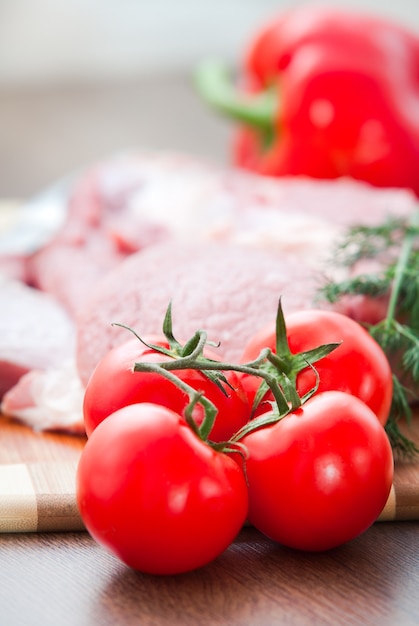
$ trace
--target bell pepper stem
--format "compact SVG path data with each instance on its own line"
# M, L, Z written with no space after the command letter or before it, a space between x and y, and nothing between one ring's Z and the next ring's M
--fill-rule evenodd
M255 93L243 93L238 91L233 84L227 68L224 63L214 60L209 60L202 63L195 72L195 83L197 90L203 99L207 103L218 112L228 117L265 132L272 132L276 115L278 110L278 90L274 87Z

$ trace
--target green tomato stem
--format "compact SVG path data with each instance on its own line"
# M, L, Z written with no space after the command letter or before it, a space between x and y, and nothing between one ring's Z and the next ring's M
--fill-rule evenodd
M258 359L247 364L233 364L215 361L203 358L197 359L189 357L184 357L171 361L157 363L164 371L171 371L183 369L192 369L202 371L235 371L255 376L259 376L265 380L273 394L279 410L281 413L289 408L288 402L278 383L277 377L265 371L259 367L260 363L266 359L266 355L271 351L267 349L263 351Z
M134 372L153 372L163 376L183 391L189 398L189 403L185 410L185 418L195 433L210 445L220 447L209 439L218 411L212 402L171 372L188 369L200 371L226 393L222 383L229 384L222 372L233 371L261 378L263 382L256 395L261 401L261 392L271 391L274 399L273 410L257 419L252 419L241 433L240 437L254 429L279 420L291 411L295 410L316 391L318 384L301 399L298 393L295 382L299 371L309 366L317 373L312 363L330 353L338 344L327 344L306 352L295 355L289 349L284 318L280 299L279 301L276 323L276 347L278 354L273 353L269 347L263 349L255 360L242 364L233 364L206 358L203 352L207 343L207 332L199 329L183 347L174 337L172 327L171 304L169 304L164 321L163 330L170 347L169 349L159 346L145 343L135 331L121 324L115 324L131 331L142 342L171 359L157 363L139 362L134 363ZM199 428L193 417L194 407L199 402L204 408L204 418ZM231 442L237 444L238 438L220 445L228 448Z
M263 350L257 359L247 364L233 364L215 361L202 356L202 349L206 342L206 333L198 330L201 336L194 351L189 355L171 360L157 363L137 362L134 366L134 372L153 372L164 376L189 396L190 402L185 412L185 417L196 434L204 441L208 441L217 413L215 405L204 396L200 394L192 387L171 372L178 370L191 369L205 372L210 371L235 371L263 378L274 396L277 408L276 417L284 415L300 406L301 401L297 393L293 394L290 402L286 397L278 383L277 377L259 368L271 350L267 349ZM197 402L201 403L204 409L204 420L199 428L193 418L193 408Z
M164 377L170 381L176 386L187 394L190 401L185 411L185 418L189 425L198 436L202 440L206 441L214 423L217 413L217 409L214 404L203 395L168 370L170 369L162 366L167 363L159 363L139 362L134 364L134 371L139 372L149 372L158 374ZM198 402L201 403L204 409L205 417L201 426L199 428L192 416L194 407ZM171 369L185 369L184 365L180 368L175 367ZM169 363L174 365L176 360Z

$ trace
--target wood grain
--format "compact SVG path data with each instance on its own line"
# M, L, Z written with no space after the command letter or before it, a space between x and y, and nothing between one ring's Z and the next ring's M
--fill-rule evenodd
M26 426L4 416L0 416L0 464L25 463L33 463L45 461L57 462L66 461L78 461L86 440L85 436L75 436L58 433L46 432L37 432Z
M75 496L75 477L77 464L86 440L85 437L46 432L37 432L13 420L2 416L0 420L0 533L56 531L76 531L84 528L77 508Z
M200 570L176 576L149 576L129 569L92 540L87 533L36 533L13 535L1 534L0 539L1 623L8 626L131 626L136 623L145 626L375 626L417 626L419 622L419 536L416 523L406 522L397 524L376 524L352 542L326 553L304 553L284 548L264 537L253 528L244 529L233 544L217 559Z
M22 463L0 465L0 532L33 532L83 530L84 526L78 511L75 495L75 478L77 465L76 461L51 462L26 464Z

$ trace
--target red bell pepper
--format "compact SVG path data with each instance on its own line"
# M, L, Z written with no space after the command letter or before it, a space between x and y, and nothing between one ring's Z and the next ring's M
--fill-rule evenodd
M302 175L319 178L353 177L381 187L410 187L419 197L419 37L403 27L383 18L339 10L302 7L284 13L257 33L247 52L240 77L241 87L233 85L223 65L216 62L203 64L197 74L197 85L203 96L219 110L241 122L234 143L233 158L235 165L269 176Z

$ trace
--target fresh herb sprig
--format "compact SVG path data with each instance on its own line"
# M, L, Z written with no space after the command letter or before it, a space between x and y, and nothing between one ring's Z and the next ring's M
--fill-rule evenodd
M335 304L345 296L365 295L374 298L382 298L387 304L385 316L381 321L375 324L365 324L370 333L382 347L390 361L393 371L393 401L386 430L395 452L403 457L419 454L419 448L400 431L399 422L403 417L409 425L412 417L411 406L419 397L414 390L419 389L419 208L408 218L392 218L377 226L355 226L350 229L334 253L334 263L347 268L354 273L343 281L330 280L321 288L319 296ZM360 273L358 263L368 261L378 268L366 273Z

